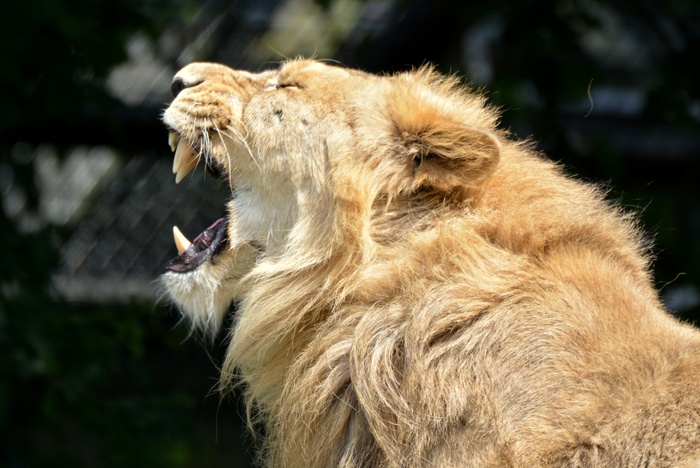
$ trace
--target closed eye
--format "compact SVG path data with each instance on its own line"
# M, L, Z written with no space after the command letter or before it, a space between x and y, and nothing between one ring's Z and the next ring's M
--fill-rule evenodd
M264 87L266 91L271 91L292 87L297 87L295 84L291 83L281 83L276 82L272 83L270 83Z
M290 80L289 77L276 77L276 78L269 80L265 85L263 89L265 91L272 91L281 89L286 88L293 88L304 89L305 87L300 83L296 81Z

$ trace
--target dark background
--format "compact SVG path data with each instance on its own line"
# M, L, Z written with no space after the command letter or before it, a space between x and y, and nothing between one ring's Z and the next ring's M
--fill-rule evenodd
M446 73L457 73L503 109L502 125L521 137L531 137L539 148L582 179L608 186L612 197L640 215L649 238L655 240L654 278L670 311L686 321L700 321L700 66L700 5L694 0L645 1L545 0L463 2L394 0L175 0L34 0L3 5L0 23L0 321L0 466L249 466L254 440L245 434L238 401L221 401L213 389L225 343L203 344L189 336L170 307L158 304L153 282L167 258L175 254L169 234L172 223L193 235L219 216L227 190L196 173L175 189L166 132L158 120L168 101L169 81L176 70L191 60L209 60L255 70L273 66L285 57L301 55L334 59L346 65L380 73L404 70L430 62Z

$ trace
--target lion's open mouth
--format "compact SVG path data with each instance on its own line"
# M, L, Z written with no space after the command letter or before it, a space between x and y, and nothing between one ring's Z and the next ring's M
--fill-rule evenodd
M168 262L165 267L166 270L181 273L189 272L195 269L211 257L219 253L226 244L226 228L227 222L225 218L220 218L191 242L181 233L177 227L173 228L175 242L179 255Z
M165 270L180 273L188 272L197 268L207 260L220 252L225 245L227 220L221 217L191 242L186 238L176 226L173 227L174 241L179 255L169 261L165 266ZM200 161L204 161L207 171L219 179L223 174L222 168L215 164L211 158L202 156L193 146L190 142L180 136L177 132L171 131L169 135L169 144L174 153L173 172L176 177L176 183L181 182L197 165Z

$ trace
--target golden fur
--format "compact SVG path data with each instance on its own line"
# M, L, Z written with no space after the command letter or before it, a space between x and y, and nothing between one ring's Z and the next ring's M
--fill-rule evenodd
M427 68L391 76L378 76L301 59L257 75L212 64L190 64L176 75L182 90L164 115L166 124L197 149L202 159L223 168L234 194L229 204L228 248L193 272L163 275L169 294L196 326L215 334L232 300L239 303L222 377L223 388L242 380L250 412L264 428L265 442L262 452L266 465L283 467L700 466L700 333L665 312L652 285L645 245L633 220L605 200L598 189L563 176L559 168L497 129L497 112L485 105L484 98Z

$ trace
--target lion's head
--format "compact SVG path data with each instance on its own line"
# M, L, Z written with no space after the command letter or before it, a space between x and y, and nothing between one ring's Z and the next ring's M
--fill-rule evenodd
M296 270L325 259L352 236L367 236L370 225L384 213L377 206L399 200L416 208L445 200L462 204L492 171L499 159L499 143L493 135L496 115L483 106L482 97L457 89L457 79L441 77L428 68L393 76L378 76L308 60L288 61L278 69L257 74L234 70L218 64L196 63L183 68L174 79L172 88L175 98L163 117L170 132L170 144L175 154L173 169L177 183L199 164L230 185L232 193L227 219L219 220L190 244L176 228L175 237L180 255L169 263L164 279L169 294L195 325L215 332L232 301L244 295L245 282L240 281L254 268L275 268L282 260L294 262Z

